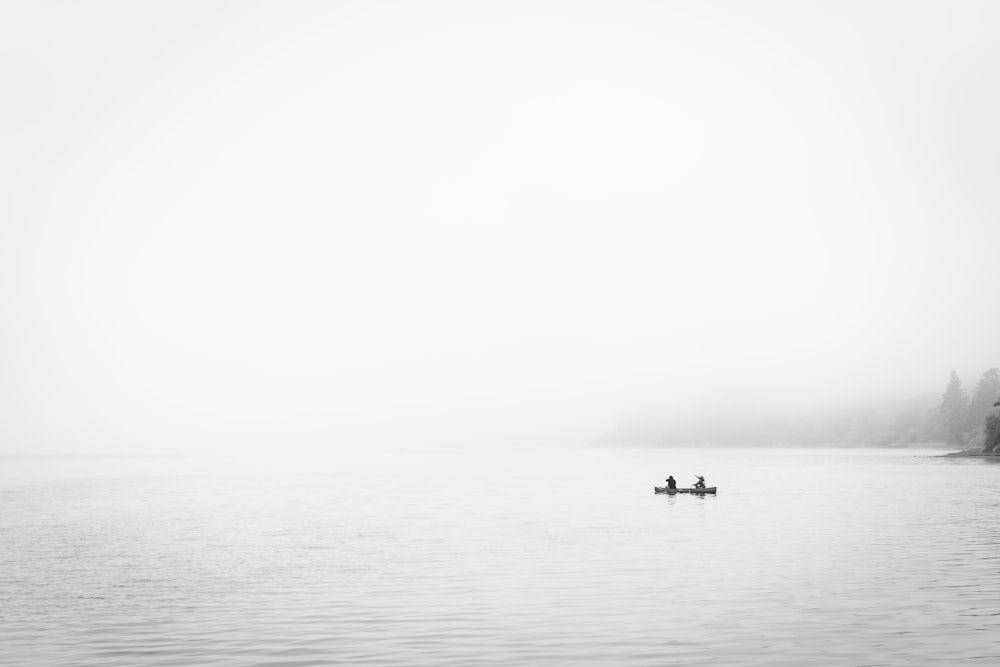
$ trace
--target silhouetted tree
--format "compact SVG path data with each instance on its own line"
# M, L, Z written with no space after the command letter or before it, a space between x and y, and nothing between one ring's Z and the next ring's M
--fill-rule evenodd
M977 431L983 427L985 418L991 411L1000 391L1000 369L994 367L983 373L974 390L969 403L969 423L973 429Z
M963 446L967 441L969 402L967 394L956 372L952 369L949 382L943 395L940 409L944 418L946 429L946 444L951 445Z

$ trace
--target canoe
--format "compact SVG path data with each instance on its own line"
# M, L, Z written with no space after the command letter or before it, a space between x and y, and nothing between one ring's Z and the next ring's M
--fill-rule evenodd
M703 489L689 488L668 489L667 487L654 487L654 493L663 493L672 495L678 493L705 494L716 494L717 487L707 487Z

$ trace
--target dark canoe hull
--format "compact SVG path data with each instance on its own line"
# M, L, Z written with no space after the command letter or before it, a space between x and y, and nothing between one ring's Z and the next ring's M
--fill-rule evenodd
M661 493L673 495L679 493L686 494L684 493L697 494L716 494L717 487L707 487L703 489L689 488L668 489L667 487L654 487L654 493Z

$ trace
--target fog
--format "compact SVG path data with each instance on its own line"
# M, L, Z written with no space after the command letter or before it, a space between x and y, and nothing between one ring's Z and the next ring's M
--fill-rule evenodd
M953 367L968 384L1000 360L1000 311L997 307L1000 186L1000 5L992 2L315 2L5 3L0 11L0 178L0 454L118 454L331 451L376 447L585 445L627 414L676 414L734 404L802 411L942 391Z

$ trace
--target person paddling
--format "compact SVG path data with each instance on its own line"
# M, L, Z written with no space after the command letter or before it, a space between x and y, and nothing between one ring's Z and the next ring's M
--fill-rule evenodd
M676 490L677 486L676 484L676 480L675 480L672 476L672 475L667 478L666 477L667 487L670 490Z
M706 488L705 480L703 476L697 476L697 482L695 483L694 488L698 489L702 489Z

